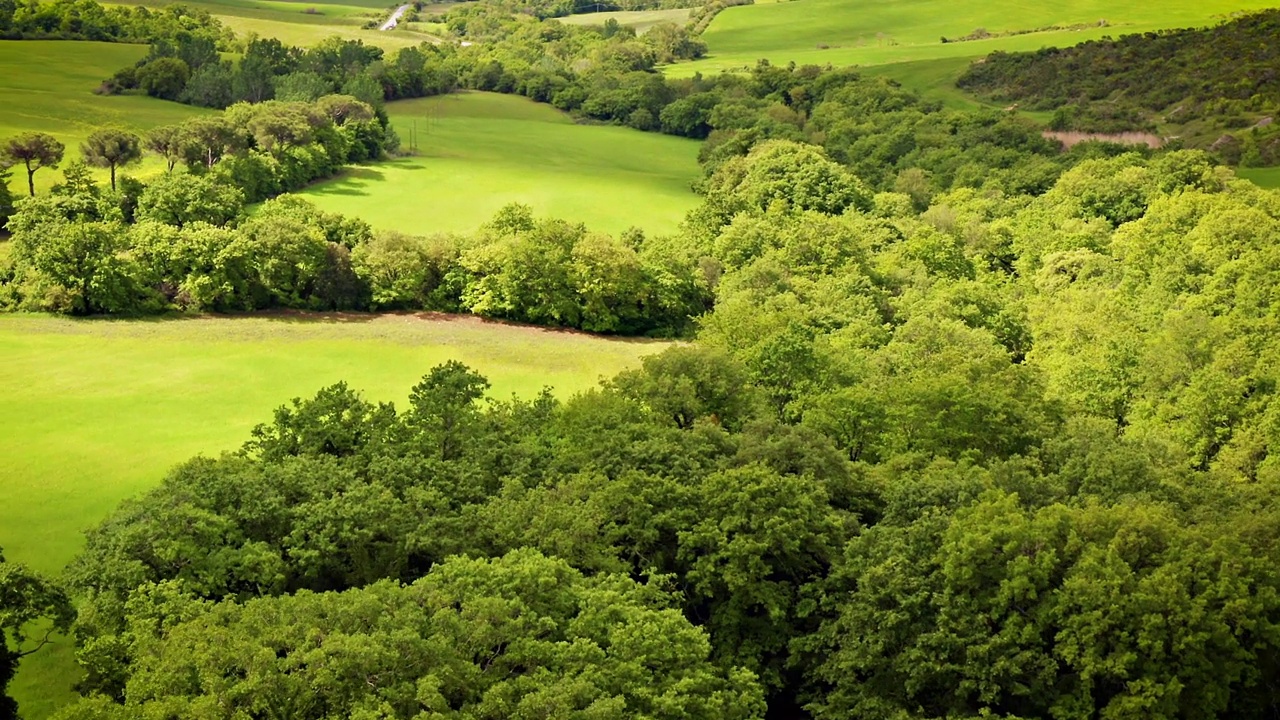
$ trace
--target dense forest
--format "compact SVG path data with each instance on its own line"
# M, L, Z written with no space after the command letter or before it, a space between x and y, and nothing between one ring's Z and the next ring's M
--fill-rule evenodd
M1273 673L1280 660L1276 445L1280 196L1240 180L1194 151L1085 159L1037 197L961 187L935 197L921 213L906 194L817 185L807 161L779 170L773 157L810 150L775 141L744 156L734 202L712 192L673 247L712 272L715 307L698 320L699 337L570 400L490 398L485 379L455 362L431 370L401 407L367 401L342 384L282 407L234 454L192 460L94 529L68 580L83 601L75 628L87 697L62 718L190 717L437 718L453 717L1270 718L1280 709Z
M1262 167L1280 164L1280 126L1270 122L1280 110L1280 44L1280 9L1246 15L1210 28L1170 30L1089 42L1066 48L1051 48L1029 53L995 53L972 65L958 81L958 87L993 100L1017 103L1022 109L1053 111L1052 129L1097 132L1118 132L1166 128L1185 142L1210 147L1228 163Z

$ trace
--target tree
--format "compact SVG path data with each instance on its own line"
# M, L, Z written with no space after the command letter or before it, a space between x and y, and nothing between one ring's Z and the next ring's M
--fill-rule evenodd
M180 227L193 223L202 222L217 226L225 225L240 215L244 205L243 195L239 189L221 182L209 175L169 174L156 180L144 190L138 201L137 216L139 220L152 220Z
M183 92L191 75L191 70L187 63L177 57L161 57L149 62L137 71L137 79L139 86L150 96L168 100L177 100Z
M18 720L17 703L4 693L16 673L19 661L47 645L53 631L66 631L75 613L69 599L61 588L22 565L7 562L0 551L0 720ZM49 628L33 646L28 644L27 632L31 623L45 618L51 621Z
M314 72L300 71L276 77L273 81L275 98L282 101L290 101L313 102L321 97L332 93L333 87L329 82Z
M168 172L172 172L177 163L184 158L184 128L180 125L168 125L154 128L146 134L143 141L145 149L160 155L166 162Z
M21 163L26 167L30 197L35 195L33 177L36 171L44 167L55 167L61 162L66 147L54 137L45 133L31 132L8 140L0 149L0 160L9 165Z
M141 142L139 136L126 131L115 129L102 129L91 134L87 142L81 145L81 152L87 162L92 165L109 168L112 191L116 189L116 169L140 161L142 156Z
M181 124L177 140L183 157L191 168L202 166L206 169L211 169L223 156L240 148L244 145L243 130L232 126L225 117L193 118ZM172 142L166 131L165 141Z

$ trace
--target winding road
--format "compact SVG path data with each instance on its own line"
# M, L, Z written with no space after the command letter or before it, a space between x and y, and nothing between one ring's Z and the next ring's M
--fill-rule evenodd
M400 19L411 6L410 4L400 6L395 10L387 21L379 27L379 30L386 31L393 29L397 26Z

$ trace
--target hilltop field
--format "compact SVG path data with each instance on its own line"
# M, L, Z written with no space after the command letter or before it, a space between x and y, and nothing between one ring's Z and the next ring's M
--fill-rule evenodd
M1068 3L1029 4L1010 0L958 4L941 0L874 0L854 3L849 0L797 0L766 2L729 8L720 13L702 36L709 49L707 59L671 67L668 72L681 76L752 66L761 57L777 64L887 65L945 58L977 58L998 50L1022 51L1057 45L1070 45L1092 39L1167 28L1199 26L1216 22L1236 12L1275 6L1270 0L1212 0L1206 3L1183 0L1157 4L1104 2L1100 0L1078 0ZM996 36L988 39L954 42L980 29Z

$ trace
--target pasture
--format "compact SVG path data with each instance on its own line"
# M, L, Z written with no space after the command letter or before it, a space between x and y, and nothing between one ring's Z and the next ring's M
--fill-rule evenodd
M509 202L530 204L537 213L582 222L594 229L616 233L635 225L652 234L673 232L684 214L699 201L689 184L699 173L696 141L612 126L581 125L552 107L514 96L470 92L388 104L388 111L405 148L416 128L418 155L356 168L335 179L323 182L299 193L325 210L361 217L376 227L416 234L473 230Z
M239 447L255 424L269 420L272 409L296 396L308 396L324 386L343 379L370 399L403 402L411 386L433 366L452 358L465 362L491 379L493 397L530 396L549 385L562 397L636 364L641 357L666 347L661 342L605 339L582 334L485 322L474 318L427 318L411 315L201 317L126 321L78 320L29 315L0 315L0 458L0 544L8 559L56 574L81 546L81 531L103 518L120 500L158 483L171 465L198 454L210 455ZM68 642L63 642L26 659L12 689L28 718L42 718L70 697L74 668Z
M1168 28L1208 25L1232 12L1275 6L1274 0L1175 0L1165 3L1113 3L1102 0L1085 0L1032 4L1011 0L958 4L944 0L871 0L857 3L846 0L792 0L728 8L717 16L702 37L709 45L709 58L668 68L669 73L682 76L751 66L761 57L777 63L852 65L873 65L935 59L983 56L997 50L1020 51L1075 44L1097 38ZM981 28L992 34L1098 23L1105 19L1109 26L1039 32L963 42L941 42L943 37L956 39Z
M65 144L67 149L63 165L80 157L79 146L93 131L101 127L114 126L138 132L212 111L141 96L100 96L92 91L117 70L141 59L147 52L146 46L111 43L56 41L0 41L0 138L31 131L48 132ZM164 169L163 161L147 156L142 165L127 168L125 174L147 175ZM61 181L61 174L56 170L45 169L36 173L37 192ZM16 167L10 186L16 192L25 192L25 172ZM98 173L103 181L108 177L105 170Z

